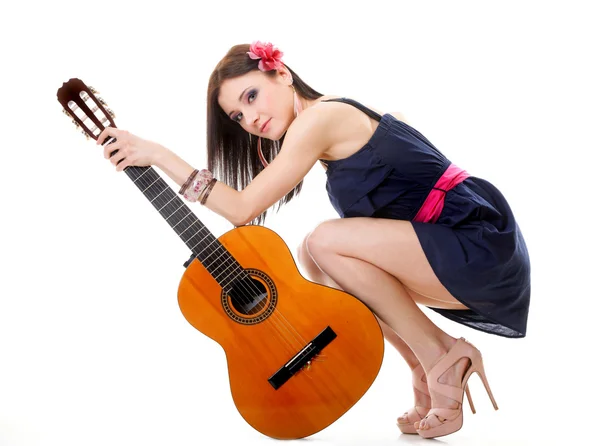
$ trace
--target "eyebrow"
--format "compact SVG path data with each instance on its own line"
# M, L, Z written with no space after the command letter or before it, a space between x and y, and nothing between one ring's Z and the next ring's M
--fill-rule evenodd
M240 95L238 99L240 101L241 101L246 91L250 89L251 87L252 89L251 85L250 87L247 87ZM231 120L231 115L233 112L233 111L229 113L228 116Z

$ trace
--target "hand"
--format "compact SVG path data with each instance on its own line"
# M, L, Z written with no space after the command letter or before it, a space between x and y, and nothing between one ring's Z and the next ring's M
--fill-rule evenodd
M97 138L97 144L101 144L107 137L113 137L117 140L110 144L104 145L104 157L109 160L115 166L117 171L121 171L130 166L148 166L154 164L165 148L159 144L143 139L124 130L117 129L112 127L106 127ZM118 151L112 156L109 155L116 150Z

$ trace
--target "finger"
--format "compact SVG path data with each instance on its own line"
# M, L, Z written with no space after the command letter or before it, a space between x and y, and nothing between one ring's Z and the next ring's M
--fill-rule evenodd
M121 162L127 158L127 155L121 151L120 151L111 156L110 158L110 162L114 165L116 166Z
M111 136L116 138L118 130L116 128L112 127L106 127L100 134L97 139L96 142L98 144L104 144L105 139Z
M117 164L116 169L117 173L118 172L123 170L131 165L131 161L129 159L125 158L124 158Z
M123 148L124 142L119 140L116 140L115 142L108 144L107 143L104 147L104 156L107 160L110 156L112 156L113 152L117 151Z

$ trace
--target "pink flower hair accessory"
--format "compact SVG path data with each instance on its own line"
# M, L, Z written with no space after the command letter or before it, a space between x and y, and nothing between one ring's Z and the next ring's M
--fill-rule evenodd
M250 47L250 51L247 52L250 58L255 60L260 59L259 61L258 68L262 71L270 71L285 66L281 60L284 53L274 47L272 43L265 43L258 41L254 41Z

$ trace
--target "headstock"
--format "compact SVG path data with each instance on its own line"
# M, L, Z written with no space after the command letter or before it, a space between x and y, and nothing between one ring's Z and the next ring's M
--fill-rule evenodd
M63 108L63 113L72 118L72 122L77 126L88 139L92 136L95 140L106 127L116 127L114 120L115 115L102 98L95 96L99 93L92 87L86 86L80 79L72 78L67 82L63 83L62 87L57 90L57 97Z

